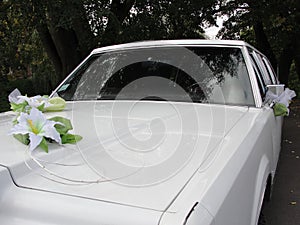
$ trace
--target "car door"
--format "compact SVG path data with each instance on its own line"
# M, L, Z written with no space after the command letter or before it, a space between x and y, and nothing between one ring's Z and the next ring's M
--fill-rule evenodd
M253 67L260 87L262 99L264 102L264 98L267 90L267 85L274 84L278 84L278 80L270 63L266 57L260 53L254 50L250 49L249 51ZM272 134L273 152L273 171L271 172L275 172L281 146L281 129L283 120L283 116L275 116L274 113L269 114L271 115L269 120ZM271 108L267 105L265 105L266 110L274 110Z
M274 116L274 113L273 115L273 120L274 118L273 125L272 133L273 141L273 145L274 159L275 165L277 164L281 147L282 126L283 120L283 116ZM271 84L279 84L279 82L270 63L266 57L265 56L261 56L261 61L264 68L271 80Z

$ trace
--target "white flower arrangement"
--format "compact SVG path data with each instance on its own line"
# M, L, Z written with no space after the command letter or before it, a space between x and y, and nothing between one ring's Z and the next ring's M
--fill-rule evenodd
M73 128L70 120L63 117L55 117L47 119L43 113L49 111L62 111L65 107L65 100L59 97L50 98L46 96L42 96L38 95L33 97L22 96L19 90L15 89L8 97L13 111L18 113L17 118L14 122L14 126L8 134L14 136L18 140L24 144L29 146L31 151L39 147L48 153L48 142L56 141L59 144L75 144L83 138L79 135L67 133Z

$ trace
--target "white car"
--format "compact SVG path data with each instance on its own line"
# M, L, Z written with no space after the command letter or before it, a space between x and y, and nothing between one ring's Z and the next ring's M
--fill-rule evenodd
M14 224L31 225L39 224L108 225L258 225L263 201L270 195L281 145L282 116L274 116L273 108L264 100L268 86L277 92L282 90L267 58L256 49L242 41L183 40L167 40L130 43L95 49L58 87L51 95L63 97L67 102L66 110L59 112L46 113L46 117L61 116L71 119L75 134L79 134L84 138L75 145L49 144L49 154L37 149L33 151L7 134L12 127L13 111L0 114L0 224L10 225Z

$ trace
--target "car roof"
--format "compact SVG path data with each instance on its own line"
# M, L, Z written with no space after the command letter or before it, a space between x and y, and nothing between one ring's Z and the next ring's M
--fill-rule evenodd
M109 46L104 47L93 50L91 54L97 54L97 53L113 51L118 50L132 49L153 47L157 47L178 46L202 46L206 45L213 46L236 46L238 47L245 46L253 48L252 46L247 43L243 41L237 40L218 40L196 39L183 39L181 40L164 40L146 41L142 41L123 44L121 44Z

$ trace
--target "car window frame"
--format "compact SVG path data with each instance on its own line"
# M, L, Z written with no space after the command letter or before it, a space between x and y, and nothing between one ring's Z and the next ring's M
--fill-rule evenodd
M255 57L253 53L254 52L249 52L250 59L252 68L253 68L255 76L256 77L260 93L262 99L264 99L266 92L266 86L265 79L264 79L262 71L259 68L259 66L256 60L255 61Z
M257 66L254 60L251 56L250 54L251 65L254 71L255 77L256 77L259 90L261 98L264 99L266 92L265 86L266 88L266 86L263 79Z

